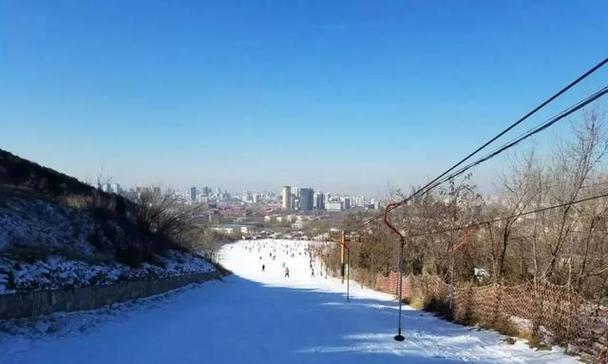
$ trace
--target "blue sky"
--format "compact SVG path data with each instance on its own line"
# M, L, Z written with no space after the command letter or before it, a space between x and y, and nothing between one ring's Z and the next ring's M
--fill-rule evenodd
M608 54L608 2L604 1L113 1L4 1L0 1L0 147L77 177L91 180L101 172L124 184L209 185L234 189L279 189L283 184L308 185L327 191L379 193L389 184L402 187L424 182ZM600 86L608 75L604 70L529 124L528 128ZM477 172L490 177L492 170Z

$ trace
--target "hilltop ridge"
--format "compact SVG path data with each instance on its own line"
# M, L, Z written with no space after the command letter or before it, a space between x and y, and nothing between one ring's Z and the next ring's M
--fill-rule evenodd
M212 265L164 233L156 231L142 216L140 206L118 195L106 193L79 181L75 178L19 157L0 149L0 294L24 290L111 283L123 280L146 279L213 270Z

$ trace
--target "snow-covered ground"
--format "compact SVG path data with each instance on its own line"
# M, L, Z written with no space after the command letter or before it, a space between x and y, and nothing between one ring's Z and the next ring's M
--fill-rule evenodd
M60 256L50 256L43 260L38 260L31 263L0 257L0 295L14 293L20 291L55 289L70 287L81 287L93 285L106 285L115 284L122 281L129 281L167 278L196 273L203 273L215 270L214 266L201 257L188 253L176 251L167 251L166 256L156 256L157 266L145 262L138 268L133 268L119 263L103 264L88 264L84 262L65 258ZM12 278L14 288L9 288L9 274Z
M95 232L95 223L91 213L38 199L12 198L0 204L0 295L33 290L42 290L112 284L123 281L143 280L173 277L188 274L209 272L216 268L197 255L171 250L166 251L163 256L159 255L154 257L154 264L144 263L137 269L117 262L100 253L91 242L91 237ZM129 237L121 227L114 223L115 244L125 243Z
M397 319L397 303L392 296L351 285L352 301L345 301L345 287L339 280L320 274L318 264L314 262L315 276L311 276L310 259L306 252L307 242L276 240L260 240L235 243L227 246L221 252L223 264L235 273L221 281L210 282L132 304L90 312L58 315L31 325L15 334L0 334L0 363L28 364L33 363L130 363L268 363L453 363L465 361L480 363L575 363L575 359L565 355L558 349L551 351L535 351L520 340L512 346L504 341L505 337L493 332L452 324L425 313L405 308L403 320L406 340L400 343L393 340ZM290 277L285 279L283 264L290 269Z

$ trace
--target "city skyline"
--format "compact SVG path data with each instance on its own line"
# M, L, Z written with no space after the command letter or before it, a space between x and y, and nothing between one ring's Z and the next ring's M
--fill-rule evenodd
M358 196L362 196L369 199L379 199L385 196L377 196L366 194L337 191L324 192L323 190L314 188L308 186L284 186L271 189L264 189L258 190L249 188L245 188L240 190L232 190L218 186L211 186L203 184L186 187L167 186L152 184L145 185L141 184L125 184L111 180L104 182L86 182L90 185L106 192L117 193L124 191L143 189L157 189L164 193L169 192L178 193L191 196L198 196L208 194L228 193L232 195L241 197L247 193L252 194L273 194L278 196L282 196L282 191L285 187L289 187L296 190L307 189L312 190L313 205L315 204L316 194L320 193L323 195L348 196L353 197Z
M126 186L116 182L99 182L93 186L107 193L120 195L133 201L137 201L151 194L160 198L168 197L180 205L204 206L208 208L228 207L232 206L238 208L245 206L259 208L269 208L268 212L271 211L287 213L297 212L306 214L314 212L341 212L352 209L379 210L386 200L363 195L355 195L331 192L325 193L310 187L282 186L279 193L272 191L252 191L247 189L234 193L218 187L202 186L192 186L186 190L182 190L170 188L162 188L158 186Z

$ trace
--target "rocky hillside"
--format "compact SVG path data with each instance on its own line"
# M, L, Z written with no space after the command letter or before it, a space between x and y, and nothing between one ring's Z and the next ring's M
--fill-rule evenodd
M211 264L182 247L166 235L155 231L150 222L143 219L139 206L120 196L105 193L81 182L74 178L0 150L0 293L8 293L21 290L54 288L98 284L108 284L123 280L146 279L213 270Z

